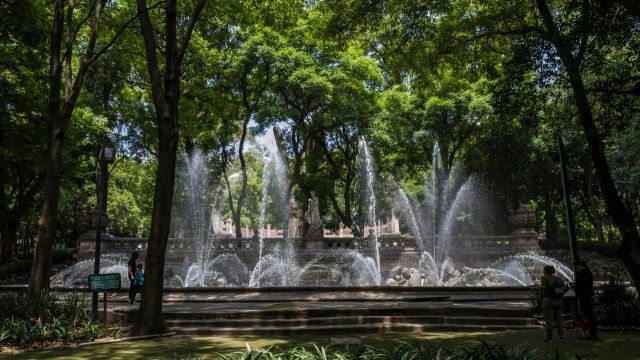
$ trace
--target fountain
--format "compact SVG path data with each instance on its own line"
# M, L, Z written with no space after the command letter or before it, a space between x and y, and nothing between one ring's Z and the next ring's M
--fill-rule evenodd
M570 268L554 259L532 252L521 253L507 256L485 267L476 268L464 266L458 271L449 254L454 235L454 229L463 208L479 207L480 203L477 198L479 184L473 176L466 179L454 193L451 179L457 177L460 168L453 168L449 174L444 173L440 164L441 159L438 145L435 144L433 152L433 172L425 183L425 192L431 201L429 205L431 219L425 219L424 224L430 224L433 235L428 239L424 238L416 217L416 210L402 188L395 183L391 183L398 195L395 205L408 223L415 238L421 254L417 268L404 268L405 272L419 271L424 280L422 284L437 286L531 286L540 275L543 265L553 265L560 276L570 282L574 276ZM521 208L514 217L519 222L533 221L525 215L527 209ZM387 281L387 285L400 285L396 278L398 270L392 271ZM516 231L526 235L532 234L528 230L521 228Z
M94 260L83 260L70 267L63 270L51 277L51 285L66 286L73 286L86 285L89 274L93 274L94 268ZM127 265L128 259L127 255L121 254L102 254L100 260L100 273L118 273L121 275L122 285L128 287L129 283Z
M271 249L271 253L267 253L263 236L260 232L256 232L256 236L259 242L259 249L257 263L250 275L249 286L257 287L264 286L291 286L297 284L298 267L297 256L294 247L289 221L291 212L289 171L285 156L281 149L275 150L268 149L268 154L264 157L264 164L262 180L262 197L261 201L259 226L263 229L269 199L272 199L283 225L283 237L281 242Z
M374 161L368 143L362 138L358 145L361 192L366 239L359 239L337 235L325 235L317 197L312 191L304 218L309 230L302 238L296 237L298 212L292 199L288 163L283 149L263 152L262 176L258 222L252 238L231 238L232 229L224 230L221 221L224 196L208 174L209 157L198 150L186 160L177 177L176 204L172 224L177 237L169 239L165 283L166 287L213 287L236 286L247 287L336 286L526 286L533 284L543 265L553 264L560 276L567 280L572 279L572 271L556 260L532 251L517 252L524 247L535 251L538 236L527 229L533 220L523 207L512 217L522 224L514 234L497 236L461 235L460 220L482 212L479 194L483 184L473 176L463 179L459 166L444 172L438 146L433 149L433 170L425 182L425 205L412 200L399 185L392 181L377 181ZM120 272L126 283L126 261L132 250L137 249L144 253L146 240L109 238L104 244L101 272ZM412 236L401 235L396 224L392 233L381 233L378 191L393 199L393 209L407 225ZM85 285L87 276L92 272L93 260L84 260L54 276L51 283L62 285ZM461 254L473 255L482 252L488 246L502 251L499 258L492 256L471 262ZM273 236L268 217L282 223L282 229Z
M375 262L377 270L376 285L381 285L381 270L380 253L378 237L376 209L377 205L374 186L374 176L375 178L373 162L367 142L362 138L359 142L359 153L362 157L361 164L362 162L361 169L362 177L365 183L365 205L367 209L367 224L373 228L370 235L370 247L373 247Z

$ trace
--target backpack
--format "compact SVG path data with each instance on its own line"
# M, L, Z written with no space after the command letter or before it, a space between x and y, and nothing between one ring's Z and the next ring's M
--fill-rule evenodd
M134 286L142 286L143 284L143 273L141 270L137 270L135 273L133 282Z
M557 299L562 298L565 293L564 284L561 283L563 282L557 281L553 281L546 285L547 286L545 290L546 292L546 296L550 298Z

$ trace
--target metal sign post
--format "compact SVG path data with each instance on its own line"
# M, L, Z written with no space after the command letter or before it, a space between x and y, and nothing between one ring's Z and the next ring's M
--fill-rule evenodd
M97 298L99 292L104 292L104 302L103 306L104 318L105 324L107 317L107 291L119 290L121 287L121 277L119 273L111 273L107 274L97 274L89 275L88 280L89 289L93 294L94 298ZM95 322L97 318L97 303L96 306L93 310L92 316L93 321Z
M115 156L115 151L111 148L102 148L99 153L98 158L98 164L99 172L98 176L97 209L97 222L94 257L94 275L98 275L100 271L101 244L102 226L103 220L102 218L103 212L106 213L106 207L108 183L108 163L113 163ZM92 298L92 321L95 322L97 318L98 304L98 296L97 292L94 292Z

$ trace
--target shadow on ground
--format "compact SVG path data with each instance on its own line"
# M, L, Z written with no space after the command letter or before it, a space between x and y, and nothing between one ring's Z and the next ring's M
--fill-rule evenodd
M329 346L332 337L327 336L317 337L300 336L296 337L217 336L215 337L183 337L161 338L151 340L124 342L112 344L92 345L65 349L0 355L8 359L86 359L104 360L125 359L175 359L176 355L185 356L189 355L206 359L216 359L215 353L228 354L246 349L247 344L253 348L265 348L271 346L285 347L315 343L324 346ZM587 341L579 339L572 333L567 334L565 342L544 343L542 331L528 331L481 332L467 333L443 333L391 334L356 336L364 344L385 347L392 346L395 341L420 342L430 342L452 348L475 346L480 340L491 343L497 343L508 347L512 347L524 344L537 349L536 355L554 355L557 349L562 359L568 358L567 354L589 355L589 358L607 360L623 360L639 358L640 350L640 333L622 332L602 332L600 341ZM333 338L345 339L353 336L339 335Z

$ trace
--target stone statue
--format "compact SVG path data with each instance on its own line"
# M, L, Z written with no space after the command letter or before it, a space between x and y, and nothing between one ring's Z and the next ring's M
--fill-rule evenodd
M304 216L305 220L310 225L309 234L315 235L320 234L320 229L322 225L322 221L319 212L319 203L315 191L311 191L311 197L308 203L308 208Z

